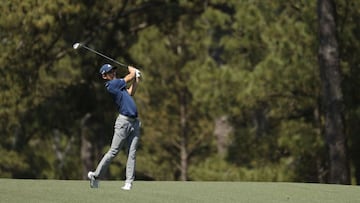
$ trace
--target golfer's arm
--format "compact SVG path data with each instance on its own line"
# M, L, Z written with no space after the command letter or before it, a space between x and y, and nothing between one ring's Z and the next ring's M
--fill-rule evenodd
M132 83L128 89L127 88L128 93L132 96L134 96L139 82L139 79L138 78L134 78Z
M130 66L128 66L128 70L129 72L124 78L125 82L128 83L132 81L135 77L136 73L136 69L134 67Z
M136 69L133 67L132 66L128 66L128 68L129 74L124 77L124 79L127 84L131 82L131 84L127 90L130 95L133 96L135 93L137 86L138 79L134 76L136 76Z

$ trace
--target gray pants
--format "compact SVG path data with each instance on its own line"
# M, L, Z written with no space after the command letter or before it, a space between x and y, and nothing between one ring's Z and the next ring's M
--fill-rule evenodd
M95 177L101 177L104 172L109 166L112 159L116 156L123 146L126 141L128 145L128 155L126 167L126 179L125 183L131 183L135 180L136 151L140 135L140 121L137 119L133 119L126 117L122 115L119 115L116 120L114 129L114 133L110 149L108 151L104 156L98 165L95 173Z

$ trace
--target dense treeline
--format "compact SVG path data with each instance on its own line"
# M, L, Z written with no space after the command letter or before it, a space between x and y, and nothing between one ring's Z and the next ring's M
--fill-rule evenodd
M120 61L137 66L143 73L143 80L135 97L142 122L142 136L137 159L137 179L152 180L198 180L336 182L330 174L336 157L331 152L332 136L326 136L328 112L324 92L325 85L318 58L319 48L327 41L319 35L321 12L317 9L322 2L301 0L279 1L244 0L172 1L168 0L150 1L143 0L129 1L112 1L59 0L53 1L13 0L3 2L0 6L0 34L1 38L0 71L2 80L0 84L0 134L0 177L31 178L82 179L88 170L93 169L110 144L116 112L111 100L106 93L98 73L99 66L109 61L81 49L75 51L71 45L79 41ZM360 26L360 2L353 0L336 0L336 35L338 42L341 93L344 105L334 106L343 112L345 165L349 162L352 183L360 182L359 95L356 90L359 85ZM123 179L124 153L120 153L110 168L106 178L113 179ZM125 74L124 69L119 69L119 74Z

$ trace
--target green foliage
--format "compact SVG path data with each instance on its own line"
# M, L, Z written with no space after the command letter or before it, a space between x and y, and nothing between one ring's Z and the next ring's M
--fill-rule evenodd
M95 165L111 141L113 121L116 116L115 109L102 84L97 71L101 64L110 62L82 49L74 51L71 44L78 41L84 42L100 51L125 63L134 64L143 72L143 80L135 96L143 126L142 137L139 149L137 171L145 177L161 180L178 180L181 167L181 153L185 148L189 180L304 181L321 182L325 179L327 166L322 134L323 119L321 109L317 55L317 34L316 1L277 1L244 0L176 1L75 1L65 0L47 1L16 0L3 2L0 6L0 45L2 52L0 56L0 90L0 132L3 136L0 142L0 177L78 179L82 176L80 154L82 138L88 139L93 145ZM359 99L356 86L359 82L359 25L359 4L356 0L336 1L338 6L341 64L344 75L343 89L347 108L346 114L351 156L355 169L359 172L358 147ZM227 115L233 128L229 136L226 157L218 156L214 134L214 119ZM112 165L110 178L117 179L123 174L124 154ZM87 124L82 122L87 115L92 115ZM119 69L120 76L126 74L125 70Z
M194 66L200 63L206 58L205 46L201 43L193 45L191 42L201 40L203 32L193 32L193 26L187 22L190 22L189 16L183 15L180 19L174 26L172 31L166 31L153 27L142 31L139 35L138 43L133 46L130 51L134 59L142 61L145 67L144 74L146 79L143 83L143 93L139 92L138 103L147 102L148 108L140 109L147 114L142 114L145 133L152 138L148 141L154 144L148 146L152 152L159 156L155 163L161 165L162 162L170 163L178 167L169 167L172 175L176 179L177 171L181 169L180 150L186 150L187 156L189 163L194 157L203 155L207 150L202 149L210 142L205 139L211 134L203 129L203 125L207 125L206 121L202 121L202 115L196 105L193 105L194 98L192 92L191 86L188 79L192 77ZM194 118L198 122L191 122ZM155 176L161 179L164 176ZM154 119L158 122L153 123ZM144 101L147 96L149 97Z
M15 151L10 151L0 148L0 152L2 155L0 158L1 165L0 168L0 176L4 178L10 178L15 174L19 173L23 173L27 170L29 170L29 166L25 161L25 157L24 157L20 155Z
M360 99L357 88L359 85L359 59L358 55L360 46L360 34L359 26L356 26L356 22L360 19L360 14L358 10L354 9L359 6L359 1L339 1L337 11L339 16L337 21L342 24L338 27L340 46L341 64L342 72L344 76L343 83L344 98L347 112L345 116L347 128L346 132L349 138L349 144L350 148L349 150L351 158L350 158L354 165L354 172L356 179L356 183L359 184L360 172L360 160L358 159L360 152L359 148L360 140L358 135L360 131L359 127L360 115L359 107Z

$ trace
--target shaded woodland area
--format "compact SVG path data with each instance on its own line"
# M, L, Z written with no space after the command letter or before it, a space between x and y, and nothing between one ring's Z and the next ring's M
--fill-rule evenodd
M143 80L139 87L135 98L142 123L142 135L137 157L137 180L252 181L276 181L360 184L360 97L357 91L360 81L360 0L291 0L287 1L235 0L207 0L203 1L175 0L98 1L94 0L13 0L0 3L0 72L2 80L0 84L0 178L85 179L87 171L93 169L109 146L117 113L98 73L99 66L110 61L82 49L74 50L72 44L80 42L120 61L137 67L143 72ZM121 151L109 169L107 179L124 179L125 153ZM119 74L125 75L124 69L118 68Z

